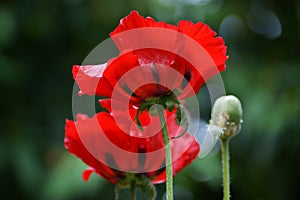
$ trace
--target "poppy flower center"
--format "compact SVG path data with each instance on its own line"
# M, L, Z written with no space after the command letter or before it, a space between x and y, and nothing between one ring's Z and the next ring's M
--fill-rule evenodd
M168 88L156 83L148 83L136 89L132 95L136 97L137 97L143 101L147 101L153 97L157 97L158 98L164 96L169 96L171 92L172 91Z
M170 112L176 110L176 120L178 124L180 124L182 120L186 120L187 116L184 108L182 104L178 99L177 96L181 94L183 90L177 89L173 89L171 92L168 88L168 92L164 92L157 96L151 96L144 99L141 103L138 109L138 111L135 117L136 122L140 129L143 130L141 123L139 120L139 117L143 111L147 111L150 115L157 116L162 113L162 110L158 108L164 108L162 109L167 110ZM163 88L161 89L166 89L166 88L160 85L159 86Z

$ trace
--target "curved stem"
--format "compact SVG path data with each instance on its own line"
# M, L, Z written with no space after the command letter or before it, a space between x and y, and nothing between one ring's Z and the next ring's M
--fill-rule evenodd
M222 162L223 178L223 188L224 200L229 200L230 198L230 171L229 158L230 160L229 151L229 139L221 139L222 158Z
M135 200L135 194L136 186L136 182L135 181L131 181L130 186L130 200Z
M168 200L173 200L173 188L172 163L171 147L166 124L165 120L164 113L160 113L159 115L160 119L161 127L162 125L162 131L164 140L166 159L166 198Z
M118 185L116 185L114 190L115 194L115 200L119 200L120 188Z

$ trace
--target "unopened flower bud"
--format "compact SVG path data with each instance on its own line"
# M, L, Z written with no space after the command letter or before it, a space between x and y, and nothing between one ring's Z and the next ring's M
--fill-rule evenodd
M223 96L217 99L214 104L212 110L210 124L215 125L221 128L223 132L221 133L220 138L223 139L229 138L233 136L234 135L238 134L241 128L242 120L242 109L240 100L236 97L231 95L227 96Z

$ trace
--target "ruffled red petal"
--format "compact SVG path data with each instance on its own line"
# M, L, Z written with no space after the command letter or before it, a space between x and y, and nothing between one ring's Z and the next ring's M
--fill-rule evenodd
M226 53L226 48L224 41L221 37L216 37L216 33L207 25L201 22L195 24L189 21L183 20L178 23L178 27L161 22L156 22L153 18L140 16L137 11L132 11L130 14L121 20L119 26L110 34L119 48L124 52L118 58L109 60L108 64L89 66L73 66L73 75L80 88L79 94L97 95L111 97L114 89L119 99L130 98L130 103L136 104L148 97L153 96L160 96L161 93L168 92L175 87L184 90L183 98L197 93L202 85L212 76L218 73L226 68L225 63L227 58ZM168 35L159 34L150 29L145 32L136 31L141 28L162 28L158 30L172 30L183 34L197 42L203 48L205 52L194 52L182 37L166 38ZM174 53L174 52L187 52L191 60L199 60L199 54L208 54L200 59L211 59L215 65L207 63L198 67L192 65L189 61ZM137 49L131 50L130 47L134 48L138 48L141 43L145 44L158 43L162 43L167 40L167 48L173 51L173 53L163 49L147 48ZM173 76L170 80L169 71L163 69L169 67L176 70L180 75ZM123 77L126 73L138 66L142 67L133 75ZM118 38L118 35L128 31L135 31L123 37ZM115 86L122 77L123 79L121 85ZM162 87L166 84L171 85L169 89ZM186 87L188 81L191 88ZM136 89L135 85L142 86Z
M137 57L130 52L129 53L125 53L116 58L109 60L108 63L103 64L99 65L87 65L79 66L77 65L73 66L73 77L77 83L80 89L79 94L95 95L111 97L116 84L120 79L123 75L131 69L139 65L138 62ZM124 95L124 90L121 89L118 91Z
M90 167L85 170L84 171L82 174L82 177L84 181L88 181L92 173L96 171L92 168Z
M106 68L107 68L107 64L105 63L106 64L96 65L83 65L85 66L74 65L72 71L74 80L76 81L80 89L80 90L78 94L81 95L85 94L90 95L99 95L108 96L110 95L112 90L112 86L110 84L107 80L103 78L103 74Z
M199 22L196 24L186 20L183 20L178 23L178 31L190 37L203 47L208 54L214 62L216 66L203 66L201 69L201 74L192 66L191 71L192 76L191 77L190 84L193 85L194 90L197 92L200 88L209 78L226 69L226 60L229 58L226 54L227 47L224 44L224 40L221 36L216 37L216 33L207 25L201 22ZM190 50L190 55L198 56L196 52L191 52Z
M196 24L186 20L183 20L178 23L178 31L189 36L193 39L197 41L208 53L212 58L219 69L221 71L225 69L225 63L228 57L227 55L226 57L226 51L227 47L224 45L224 41L222 37L218 36L219 37L216 37L217 33L212 30L209 26L201 22L199 22Z
M90 168L83 173L83 178L86 182L93 171L114 184L125 175L123 171L132 171L145 172L146 176L162 177L158 179L154 179L154 183L158 183L164 181L164 177L159 174L164 173L164 158L163 139L160 132L150 137L144 138L133 137L122 131L115 123L112 116L107 113L100 113L89 119L86 115L77 115L77 123L66 119L66 125L65 146L70 153L74 154L84 161ZM199 145L194 141L194 137L187 134L184 137L172 140L171 145L174 161L174 175L188 164L195 158L199 151ZM168 122L170 137L177 135L179 130L175 125L174 114L169 114L170 122ZM118 149L112 147L104 141L107 139ZM150 154L158 150L162 150L162 154ZM132 156L124 152L139 153ZM120 153L119 149L124 149L123 153ZM135 130L131 127L127 127L132 131ZM101 129L98 128L100 124Z
M166 28L175 30L176 28L176 26L167 24L168 23L162 22L158 22L153 19L154 18L149 17L145 18L139 15L140 14L136 11L132 11L129 15L125 17L120 20L120 24L117 27L113 32L111 32L110 36L113 36L117 34L128 30L132 30L137 28L152 27Z
M151 27L165 28L178 31L190 37L196 41L207 51L221 71L225 69L225 63L227 59L226 52L227 47L224 44L224 40L220 37L216 37L216 33L207 25L201 22L199 22L196 24L186 20L178 21L178 27L171 25L167 24L164 22L156 22L153 18L149 17L145 18L139 15L138 11L132 11L129 15L120 20L120 23L116 29L112 32L111 32L110 36L114 36L118 34L126 31L140 28ZM152 37L148 35L148 41ZM195 52L192 53L196 54Z
M122 175L121 173L117 172L104 164L98 161L89 151L82 142L82 140L78 134L75 123L76 122L74 122L70 120L66 120L65 131L65 137L64 141L65 147L70 153L74 154L78 157L89 166L93 168L94 169L96 173L105 178L109 181L113 183L116 183ZM88 126L93 122L85 115L78 115L77 117L77 121L76 123L80 123L84 126L86 130L85 134L91 134L92 137L94 132L96 131L90 131L92 127ZM83 173L83 178L86 182L87 181L92 171L88 171Z
M151 47L151 42L158 43L163 43L166 32L161 34L155 33L150 30L139 33L139 28L162 28L177 31L189 37L198 43L206 52L214 62L216 66L201 66L200 74L196 66L193 66L182 58L174 56L173 53L164 53L157 49L145 49L135 50L136 54L139 58L140 64L145 63L150 63L163 64L171 67L177 70L184 75L184 73L189 72L191 73L191 79L188 80L194 91L192 92L197 93L202 85L212 76L224 70L226 67L225 63L227 59L226 52L227 47L224 44L224 40L220 37L216 37L216 33L207 25L201 22L195 24L189 21L185 20L180 21L177 27L173 25L169 25L164 22L156 22L153 18L149 17L145 18L139 15L137 11L132 11L129 15L123 18L120 22L119 26L110 34L121 51L130 47L140 47L148 43L149 43ZM173 45L169 45L168 48L173 51L184 51L190 55L194 55L195 59L204 52L195 52L194 49L186 49L187 47L183 38L179 39L174 38ZM118 38L118 34L128 32L128 34L124 34L120 36L122 39ZM129 37L131 33L132 37ZM170 38L166 39L170 41ZM153 45L157 47L157 44ZM165 63L162 63L163 59Z

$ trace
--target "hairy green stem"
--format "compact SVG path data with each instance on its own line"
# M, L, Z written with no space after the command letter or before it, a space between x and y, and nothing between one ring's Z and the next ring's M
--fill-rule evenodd
M231 140L227 138L225 139L221 139L222 158L222 162L223 178L223 195L224 195L223 199L225 200L229 200L230 198L230 171L229 158L230 160L229 151L229 140Z
M135 197L136 183L135 181L131 181L130 186L130 200L135 200L136 198Z
M159 115L162 128L162 131L164 140L166 159L166 198L168 200L173 200L173 188L172 163L171 147L166 124L165 118L163 113L160 113Z

